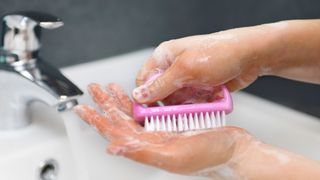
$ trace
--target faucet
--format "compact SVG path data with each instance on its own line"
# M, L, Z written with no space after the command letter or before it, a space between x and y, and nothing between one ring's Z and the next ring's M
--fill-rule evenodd
M30 112L30 105L36 101L40 101L54 108L59 112L67 111L77 104L77 98L84 93L74 84L69 80L56 68L52 66L41 58L38 54L41 46L40 42L41 28L50 29L54 29L63 25L61 19L45 13L30 11L20 12L7 14L2 17L3 24L1 37L0 60L0 130L12 130L26 127L31 123Z

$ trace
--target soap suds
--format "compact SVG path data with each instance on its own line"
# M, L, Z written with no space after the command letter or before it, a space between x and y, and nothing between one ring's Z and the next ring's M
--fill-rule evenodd
M262 67L261 65L260 70L261 75L270 75L271 71L272 73L272 68L263 66Z
M196 60L199 62L202 63L207 63L208 59L209 61L210 56L204 56Z
M180 88L184 87L186 83L190 81L192 79L194 79L190 76L185 76L174 80L174 85L179 88Z
M203 170L201 170L195 173L190 174L192 175L206 177L208 177L217 180L224 180L226 179L231 180L235 180L244 179L240 177L234 172L234 170L228 164L223 164L213 167L207 168Z
M186 131L182 133L181 134L181 135L189 137L190 136L198 135L201 134L206 133L210 131L212 131L212 129L206 129L204 130L198 130L190 131Z
M274 157L278 159L281 164L287 164L290 160L290 158L284 153L279 152L271 149L267 149L265 148L264 147L263 152Z
M234 33L232 33L225 31L219 31L221 32L214 33L209 35L209 38L212 40L218 41L221 40L219 41L224 40L230 40L237 39L234 37L236 37Z
M239 77L238 77L234 79L234 81L235 79L240 87L244 87L248 86L248 82L247 82L241 78Z
M153 57L159 66L159 67L164 69L170 66L170 65L174 58L174 54L171 52L169 48L163 45L161 45L157 47L153 53L152 57Z

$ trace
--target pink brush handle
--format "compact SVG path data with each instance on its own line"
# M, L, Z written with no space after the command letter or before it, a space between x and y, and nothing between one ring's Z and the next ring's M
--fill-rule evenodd
M225 86L222 86L222 89L224 98L220 100L210 103L188 104L181 105L177 105L153 107L144 107L140 104L136 103L135 102L133 108L134 116L135 120L140 123L144 121L145 117L155 116L170 115L186 114L195 113L204 113L208 112L225 111L227 114L231 112L233 108L233 105L231 96L229 92Z

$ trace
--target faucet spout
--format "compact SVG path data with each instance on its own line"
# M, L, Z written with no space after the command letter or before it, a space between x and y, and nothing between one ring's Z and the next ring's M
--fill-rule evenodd
M27 64L15 66L11 66L2 64L0 66L0 89L0 113L2 117L0 121L0 130L11 129L15 129L27 126L31 123L29 113L30 104L36 101L40 101L55 108L59 112L68 110L77 104L77 98L83 94L81 90L69 80L58 70L41 60L37 60L33 65Z
M58 70L37 56L40 48L40 27L52 29L60 26L64 23L60 19L44 13L34 12L21 12L9 14L3 17L3 29L1 42L0 55L0 130L15 129L24 127L31 123L29 116L30 105L35 101L40 101L50 106L54 107L58 111L65 111L77 104L77 98L84 93Z

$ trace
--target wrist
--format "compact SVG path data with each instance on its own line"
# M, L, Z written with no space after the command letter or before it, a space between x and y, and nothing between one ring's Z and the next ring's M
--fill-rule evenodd
M240 58L241 69L246 72L251 73L257 76L269 75L273 75L273 70L281 59L284 59L284 48L285 40L283 34L285 34L286 28L286 22L277 22L279 23L266 24L255 26L243 28L234 29L229 32L236 32L239 38L237 42L237 46L239 47L237 56Z
M297 72L297 68L302 69L307 69L307 67L314 67L317 63L320 56L320 32L320 20L293 20L289 21L282 21L280 22L262 25L261 26L266 33L266 38L264 39L262 48L259 52L261 56L260 60L259 75L271 75L285 77L294 78Z
M227 165L227 166L233 170L233 175L239 179L249 179L246 177L249 177L248 167L252 166L248 164L249 160L255 155L251 154L256 150L255 145L259 143L256 139L245 130L243 129L238 128L236 129L230 133L234 138L236 142L234 146L232 157L228 160Z
M282 173L287 173L288 163L292 158L290 153L286 151L269 145L259 141L249 134L242 132L246 130L239 131L235 131L236 135L233 135L238 137L233 154L232 158L228 162L228 166L232 168L236 177L237 175L238 179L274 179L278 177L282 177Z
M257 35L258 36L255 41L259 40L253 47L252 52L256 62L255 66L258 76L271 75L276 75L279 68L287 66L285 64L287 61L289 52L287 42L288 44L288 36L286 36L288 29L288 24L285 20L280 22L260 25L261 26L257 26L258 30Z
M314 161L305 158L301 156L287 151L270 145L259 142L256 142L251 145L245 153L243 153L242 158L237 161L234 166L237 173L243 177L247 179L318 179L320 176L320 164Z

